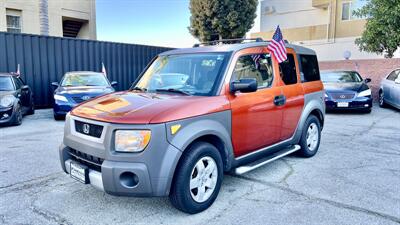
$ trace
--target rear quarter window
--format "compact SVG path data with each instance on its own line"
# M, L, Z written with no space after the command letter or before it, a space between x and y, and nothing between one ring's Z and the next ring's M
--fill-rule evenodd
M301 81L304 82L310 82L320 80L320 73L319 69L318 62L316 55L300 55L301 73Z

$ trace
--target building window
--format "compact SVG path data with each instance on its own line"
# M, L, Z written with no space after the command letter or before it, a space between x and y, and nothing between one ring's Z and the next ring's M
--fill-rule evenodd
M22 32L21 15L21 11L19 10L10 9L6 9L6 16L7 28L7 32L16 33L20 33Z
M367 1L365 0L355 0L351 1L342 3L342 20L346 21L360 19L366 19L364 18L358 17L354 15L353 16L353 12L364 7L367 3Z

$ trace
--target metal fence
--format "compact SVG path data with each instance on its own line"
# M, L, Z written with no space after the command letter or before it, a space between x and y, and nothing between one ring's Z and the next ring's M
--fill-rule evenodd
M101 71L101 63L103 62L106 68L108 77L110 81L118 81L117 90L124 90L129 88L131 84L138 76L150 60L156 55L170 49L162 47L117 43L56 37L44 36L25 34L17 34L0 32L0 72L12 72L16 71L17 65L20 64L21 78L32 88L35 95L35 104L39 107L48 107L52 105L53 99L53 89L51 82L60 80L64 73L71 71Z

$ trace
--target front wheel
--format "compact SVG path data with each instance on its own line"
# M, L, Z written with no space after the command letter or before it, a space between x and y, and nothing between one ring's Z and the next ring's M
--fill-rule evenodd
M171 203L178 209L187 213L194 214L202 211L210 207L217 197L221 186L223 175L223 165L221 156L215 146L205 142L197 142L188 149L181 160L176 170L173 182L171 189L170 198Z
M16 125L17 126L21 125L22 121L23 114L22 113L22 109L20 104L18 104L15 106L14 113L14 117L12 121L12 125Z
M384 94L382 90L380 90L379 93L379 106L382 108L386 107L386 104L384 98Z
M319 119L315 116L314 115L310 115L307 119L304 126L299 144L301 146L301 150L298 151L299 155L303 157L310 157L314 156L317 152L319 148L321 136L321 127Z

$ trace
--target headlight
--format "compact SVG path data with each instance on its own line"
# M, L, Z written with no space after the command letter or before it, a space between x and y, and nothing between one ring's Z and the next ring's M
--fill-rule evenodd
M0 102L0 106L5 107L11 107L13 105L15 98L13 95L6 95L2 97L1 96Z
M362 91L359 93L358 92L358 97L363 97L372 95L371 94L371 90L369 89Z
M147 130L117 130L115 134L115 150L119 152L139 152L145 149L148 144L150 140L151 135L151 131Z
M68 102L67 98L65 96L59 95L55 94L57 95L54 95L54 99L60 101Z

